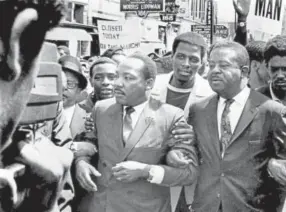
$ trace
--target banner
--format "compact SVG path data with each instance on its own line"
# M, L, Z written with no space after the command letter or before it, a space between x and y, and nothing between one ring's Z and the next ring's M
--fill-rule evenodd
M132 19L134 20L111 21L98 21L99 40L100 44L100 54L101 54L106 50L109 48L114 47L121 47L125 50L123 51L127 54L130 54L136 51L139 51L140 47L141 35L140 27L141 25L139 20L137 19Z
M263 40L267 41L270 38L276 35L281 34L282 28L282 23L284 16L284 8L285 0L252 0L251 3L250 10L247 21L247 29L248 27L250 33L253 35L255 40Z

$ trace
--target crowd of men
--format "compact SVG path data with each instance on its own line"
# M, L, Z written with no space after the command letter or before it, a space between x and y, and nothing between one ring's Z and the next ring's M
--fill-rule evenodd
M148 56L138 52L128 55L120 48L110 48L99 57L92 57L84 65L78 58L71 56L67 47L44 42L45 32L58 24L64 12L64 2L60 0L44 1L16 1L0 0L0 11L6 21L1 23L0 38L1 67L0 72L0 143L1 159L0 180L1 184L0 211L71 212L185 212L189 211L202 212L265 212L282 211L285 200L286 170L286 36L276 36L266 42L254 41L247 43L246 22L250 1L233 1L239 23L234 41L225 41L213 44L209 50L205 40L201 35L191 32L179 34L174 40L171 57L172 72L157 74L158 65ZM50 102L40 111L29 99L29 95L37 86L32 87L39 71L52 69L56 72L62 94L60 99L46 96L43 102ZM35 121L23 121L29 111ZM85 75L85 70L89 70L89 76Z

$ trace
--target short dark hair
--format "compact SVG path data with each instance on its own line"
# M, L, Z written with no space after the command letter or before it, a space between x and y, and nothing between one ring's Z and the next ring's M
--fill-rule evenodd
M236 62L237 62L240 67L245 66L249 66L249 55L245 47L242 45L236 42L230 41L221 41L223 42L218 42L212 45L210 49L209 54L216 49L223 48L229 48L234 50L237 54Z
M286 56L286 36L277 35L271 39L266 43L266 46L264 50L264 58L266 63L268 64L269 60L275 56Z
M143 70L144 69L143 73L145 78L145 80L150 79L150 78L155 80L156 78L157 72L157 68L156 64L151 58L144 54L140 52L136 52L128 56L128 58L133 58L138 59L144 62L144 66Z
M70 51L68 47L63 45L61 45L56 48L59 50L63 50L64 51L66 55L70 55Z
M207 45L205 40L203 36L197 33L191 32L186 32L177 36L174 41L172 47L172 52L174 55L180 42L183 42L201 47L201 59L204 57L207 49Z
M250 41L246 46L246 48L248 52L250 58L250 62L251 61L255 60L261 62L264 60L264 51L266 44L266 42L264 41Z
M112 64L116 66L117 66L117 63L111 59L107 57L100 57L91 64L89 74L91 79L93 76L93 70L95 66L102 64Z
M101 57L105 57L112 58L112 56L113 56L119 52L122 52L123 55L123 49L120 47L114 47L107 49L101 56Z

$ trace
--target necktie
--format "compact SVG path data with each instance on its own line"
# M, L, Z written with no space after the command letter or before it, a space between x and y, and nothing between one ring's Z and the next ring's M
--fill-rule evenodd
M123 139L124 143L126 143L133 129L132 125L132 121L131 114L136 110L133 107L129 106L125 108L125 111L126 113L124 117L123 124Z
M220 125L221 133L221 152L223 158L225 151L230 141L232 135L230 121L229 116L230 108L231 104L235 101L232 99L230 99L225 101L225 107L222 114L221 121L221 127Z

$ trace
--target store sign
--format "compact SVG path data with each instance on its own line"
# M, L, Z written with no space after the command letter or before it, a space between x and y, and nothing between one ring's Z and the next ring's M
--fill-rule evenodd
M197 33L200 34L206 38L210 39L211 31L211 26L209 25L192 25L191 27L192 31ZM214 28L214 35L218 37L227 38L229 35L229 31L227 27L223 25L215 25Z
M161 21L166 22L175 22L176 20L176 15L168 14L160 14L160 17Z
M123 12L135 12L139 10L139 11L158 12L163 12L164 10L164 0L120 0L120 11Z
M114 22L108 21L98 21L98 27L100 47L100 52L101 54L106 50L113 47L122 47L124 51L126 54L130 54L140 49L141 34L140 27L140 22L137 18L137 20L133 20L113 21Z

